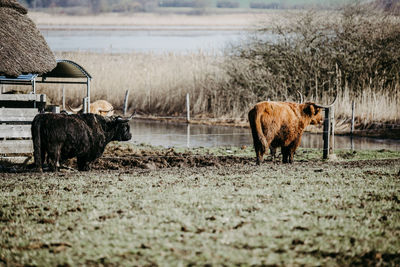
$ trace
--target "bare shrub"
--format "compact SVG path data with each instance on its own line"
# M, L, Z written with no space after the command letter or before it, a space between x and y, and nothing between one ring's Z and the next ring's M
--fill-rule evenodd
M232 55L225 65L226 71L229 76L228 86L224 85L224 90L232 90L232 95L245 106L255 102L269 98L274 99L287 99L296 95L296 90L300 90L307 97L316 101L326 99L337 91L342 95L345 91L349 98L361 100L365 92L376 95L391 95L394 100L400 100L399 88L400 84L400 23L398 19L370 9L366 6L354 5L342 9L338 14L338 19L332 20L325 18L325 14L311 11L306 13L289 25L276 26L272 31L261 29L254 39L250 40L247 46L236 47ZM398 120L398 114L393 117Z

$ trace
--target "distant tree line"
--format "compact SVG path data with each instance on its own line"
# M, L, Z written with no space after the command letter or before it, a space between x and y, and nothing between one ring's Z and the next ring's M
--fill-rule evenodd
M157 7L163 8L167 7L180 8L184 7L196 9L204 12L205 8L239 8L244 2L237 0L157 0L19 0L20 3L30 8L56 8L85 7L94 13L105 12L149 12L154 11ZM269 1L263 0L249 0L247 4L250 9L300 9L313 7L314 8L324 8L328 7L328 2L322 1L316 5L314 1L308 2L306 1L299 1L295 3L289 3L288 1L280 0ZM396 14L400 14L400 0L374 0L376 1L357 0L361 2L366 2L373 6L382 10Z
M85 7L91 9L94 13L105 12L140 12L151 11L151 8L156 7L159 1L155 0L20 0L19 2L30 8L50 8L61 7L65 8L70 7Z

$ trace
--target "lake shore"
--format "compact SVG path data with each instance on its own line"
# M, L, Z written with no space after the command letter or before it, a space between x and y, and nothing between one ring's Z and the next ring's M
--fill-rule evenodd
M369 125L356 124L353 133L351 131L351 123L348 122L335 124L335 135L342 136L349 136L366 137L384 139L400 140L400 124L380 123L373 123ZM245 128L250 128L248 121L240 118L209 118L202 116L196 116L190 119L189 124L223 126ZM151 121L168 122L174 122L183 123L188 122L186 118L182 117L156 116L146 115L134 117L137 120ZM305 132L312 133L317 133L321 134L323 131L323 126L322 125L310 125L306 127ZM122 115L122 111L118 114Z
M202 15L165 14L147 13L120 14L112 13L105 13L97 15L74 16L62 14L52 14L40 12L29 12L28 15L39 27L60 25L69 26L79 25L102 26L108 25L119 26L198 26L219 27L221 26L232 27L253 28L261 23L264 25L275 24L283 24L295 14L299 14L300 11L286 11L280 10L278 11L268 11L261 13L218 14Z

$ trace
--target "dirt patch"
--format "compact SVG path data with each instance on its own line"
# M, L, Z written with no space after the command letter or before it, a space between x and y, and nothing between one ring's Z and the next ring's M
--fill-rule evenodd
M255 161L253 158L245 157L240 157L232 155L224 156L217 156L208 154L204 155L195 154L191 152L177 152L173 149L146 151L139 151L127 153L118 150L106 151L106 153L92 165L92 170L119 170L136 168L147 169L156 169L177 167L182 168L214 166L227 166L237 164L248 164Z
M179 152L172 148L168 149L143 147L144 148L134 148L127 146L112 145L108 146L102 157L91 164L91 171L110 171L117 170L122 172L134 169L144 169L151 170L169 168L194 168L211 166L218 167L224 167L244 165L255 165L255 156L231 154L233 155L217 155L205 152L201 153L196 153L196 151L189 151ZM375 166L382 164L383 160L354 160L348 161L345 156L342 161L324 161L320 159L304 159L301 154L295 160L295 164L286 166L301 166L307 168L314 168L316 172L322 172L327 165L340 165L344 168L359 168ZM30 172L35 169L32 160L30 164L22 163L0 162L0 173L11 173ZM61 171L73 171L77 170L76 158L63 163ZM282 164L279 157L272 160L270 156L266 156L263 165L269 164L272 167ZM392 164L400 159L386 159L385 162ZM383 176L380 172L376 176Z

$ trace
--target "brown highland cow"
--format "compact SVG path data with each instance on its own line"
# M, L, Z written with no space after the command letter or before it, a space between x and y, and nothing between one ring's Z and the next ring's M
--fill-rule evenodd
M89 113L97 114L108 117L113 115L114 113L114 109L112 105L112 104L105 100L98 100L90 104L90 111ZM75 113L83 113L83 106L81 105L77 108L73 108L69 106L70 110Z
M310 124L319 124L322 120L322 114L321 110L325 107L309 102L300 104L288 102L281 102L266 101L258 103L249 111L248 116L251 128L258 166L263 161L263 157L269 147L273 153L277 147L281 147L282 159L283 163L293 163L293 157L296 149L299 146L304 129Z

